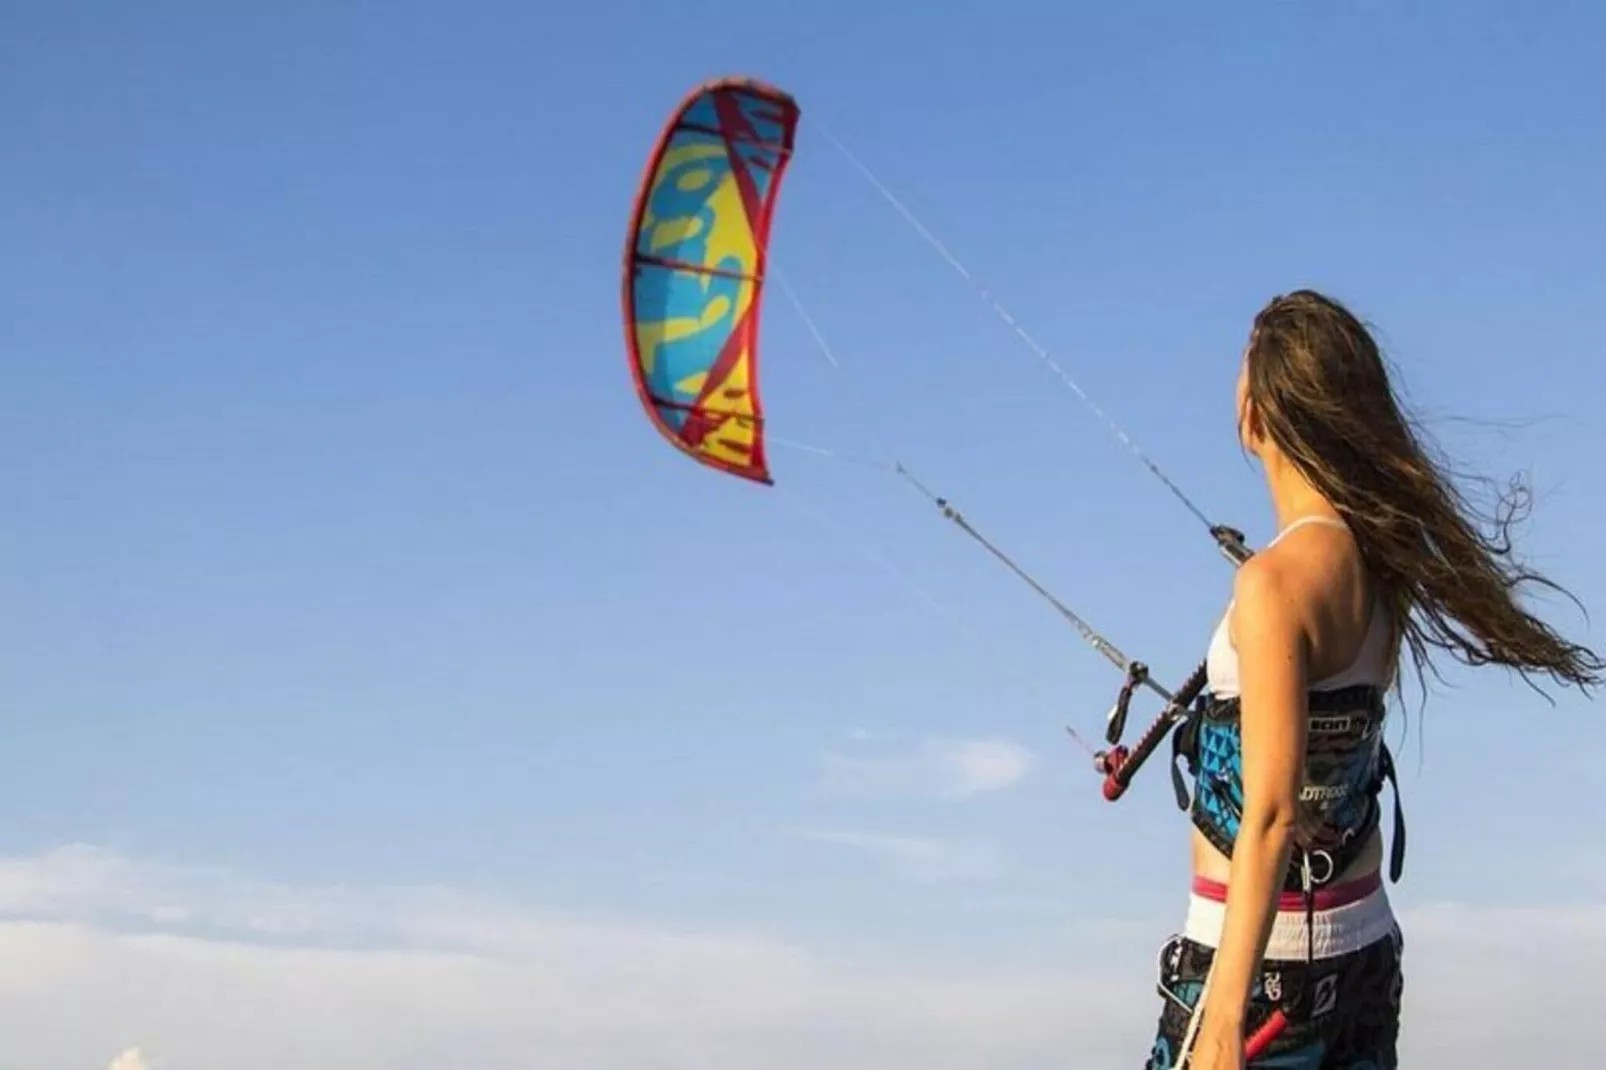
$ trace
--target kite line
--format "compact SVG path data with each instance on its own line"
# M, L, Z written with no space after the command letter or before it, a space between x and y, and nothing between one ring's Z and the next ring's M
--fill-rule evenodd
M1090 645L1124 672L1129 670L1131 660L1056 596L1041 582L971 524L961 511L948 500L935 492L901 459L877 465L899 477L1053 607ZM780 269L772 264L770 274L806 328L823 358L846 379L846 372L820 328ZM789 446L828 456L842 456L821 448L788 442ZM888 445L876 422L866 420L884 448ZM858 391L850 386L850 393L863 411L869 413ZM887 454L896 458L897 452L887 448ZM864 464L864 459L853 458Z
M982 301L1040 361L1044 363L1106 426L1212 535L1227 555L1238 563L1224 537L1238 535L1237 544L1242 546L1242 536L1214 522L1180 487L1093 398L1054 357L995 296L992 292L912 210L853 152L818 119L810 119L813 128L844 157L847 161L944 262L970 286Z
M799 313L821 353L839 373L843 370L818 326L782 276L769 265L769 233L782 178L793 158L800 108L788 93L753 79L727 78L700 85L681 102L653 148L632 215L624 256L622 297L630 364L639 399L657 430L675 447L707 467L771 486L766 443L793 445L831 458L835 452L768 437L758 389L758 324L762 297L773 277ZM1126 656L971 523L949 500L937 494L901 460L884 465L1053 607L1095 649L1127 675L1104 733L1112 749L1094 755L1107 799L1119 798L1133 774L1175 724L1183 720L1205 682L1203 664L1175 694L1156 683L1145 665ZM1067 385L1207 529L1229 559L1239 564L1250 555L1239 532L1216 524L1133 441L925 224L840 140L822 128L822 133L1041 361ZM1138 687L1148 687L1165 701L1164 711L1131 749L1119 745L1131 698ZM878 422L867 424L885 446Z
M1095 649L1125 674L1126 680L1107 719L1105 737L1112 750L1095 752L1070 725L1065 730L1078 745L1091 752L1096 770L1106 777L1104 796L1113 800L1123 793L1133 774L1160 743L1171 726L1180 721L1204 684L1203 665L1176 694L1159 685L1145 664L1126 655L974 525L950 501L930 488L901 460L881 462L789 440L771 438L773 442L832 459L872 466L896 475L1051 606ZM1147 687L1165 702L1165 710L1133 748L1120 746L1132 697L1139 686ZM772 265L769 272L806 328L821 355L845 379L848 374L821 329L779 268ZM871 433L885 444L885 438L876 422L869 420ZM862 398L850 383L849 391L862 406Z

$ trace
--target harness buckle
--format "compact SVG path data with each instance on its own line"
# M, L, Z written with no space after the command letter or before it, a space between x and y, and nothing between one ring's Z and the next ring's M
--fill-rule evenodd
M1336 875L1336 865L1333 857L1325 848L1303 852L1304 877L1307 887L1327 885ZM1319 877L1312 865L1312 859L1318 859L1324 864Z

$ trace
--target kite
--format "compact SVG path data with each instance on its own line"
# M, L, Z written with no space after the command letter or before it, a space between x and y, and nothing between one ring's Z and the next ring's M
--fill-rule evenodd
M800 108L788 93L753 79L725 78L700 85L681 104L661 133L651 156L635 204L623 259L623 307L629 359L638 395L655 427L674 445L704 465L767 485L772 483L765 452L764 415L759 393L757 338L769 234L781 179L791 158Z

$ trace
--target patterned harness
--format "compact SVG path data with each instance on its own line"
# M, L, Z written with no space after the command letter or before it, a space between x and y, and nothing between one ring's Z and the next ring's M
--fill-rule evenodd
M1389 877L1397 883L1404 869L1405 828L1392 756L1382 738L1384 704L1382 691L1371 684L1309 693L1305 779L1296 810L1295 853L1284 879L1284 890L1303 891L1308 923L1314 911L1314 892L1339 878L1360 855L1380 821L1380 794L1385 779L1393 789L1394 805ZM1173 779L1179 805L1189 812L1192 824L1223 854L1231 858L1243 813L1242 750L1239 700L1204 695L1195 705L1194 713L1173 734ZM1191 803L1177 763L1179 758L1194 781Z

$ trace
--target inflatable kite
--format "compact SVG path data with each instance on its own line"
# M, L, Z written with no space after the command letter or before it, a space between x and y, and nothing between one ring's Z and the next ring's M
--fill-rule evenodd
M686 98L663 130L654 149L636 201L624 257L623 305L628 351L638 395L655 426L674 445L703 464L765 484L772 483L765 454L763 409L759 397L757 338L769 233L780 182L791 157L799 110L792 96L759 81L732 78L706 83Z

